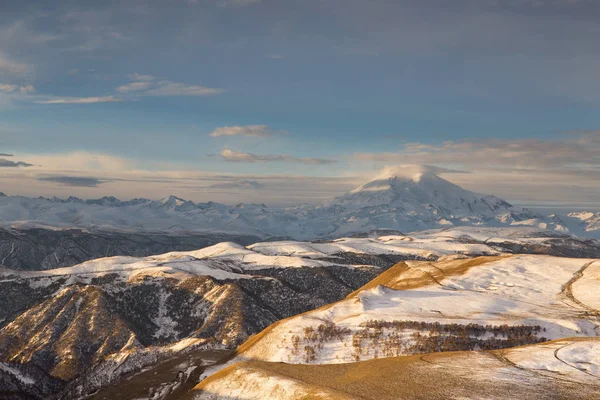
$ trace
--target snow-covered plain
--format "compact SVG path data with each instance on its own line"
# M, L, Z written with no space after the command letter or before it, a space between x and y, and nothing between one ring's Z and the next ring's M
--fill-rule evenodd
M408 232L426 229L459 226L529 226L561 232L600 237L600 214L584 213L544 216L513 206L497 197L470 192L439 177L434 170L424 167L416 171L390 167L373 180L344 195L315 206L301 205L285 208L274 208L259 204L240 204L233 206L211 202L196 203L173 196L157 201L142 199L123 201L110 197L94 200L83 200L72 196L67 199L0 196L0 226L18 229L36 227L55 229L78 228L92 230L183 233L188 232L223 232L256 235L260 237L288 237L298 240L342 237L375 229L391 229Z

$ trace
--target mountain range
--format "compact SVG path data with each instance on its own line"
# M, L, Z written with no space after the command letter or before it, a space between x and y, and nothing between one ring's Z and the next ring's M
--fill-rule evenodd
M0 197L0 226L20 230L30 228L57 229L82 229L87 231L165 233L180 235L193 233L249 235L263 239L284 238L299 240L342 237L375 229L390 229L406 232L456 226L508 226L512 225L529 226L590 237L600 237L600 213L580 212L544 216L523 208L516 207L494 196L478 194L464 189L440 177L436 168L426 167L395 167L386 169L374 179L344 195L317 205L301 205L284 208L267 207L263 204L239 204L232 206L212 202L196 203L173 196L157 201L147 199L119 200L113 197L105 197L95 200L83 200L72 196L66 199L52 198L30 198L4 195Z

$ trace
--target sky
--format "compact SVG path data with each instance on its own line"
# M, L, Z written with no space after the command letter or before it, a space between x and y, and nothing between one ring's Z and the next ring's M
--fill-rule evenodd
M103 196L160 198L172 194L195 201L254 202L276 205L314 203L348 191L388 165L429 164L465 172L443 174L445 178L473 191L494 194L518 204L600 209L600 2L593 0L274 0L108 0L104 1L0 0L0 191L13 195L97 198Z

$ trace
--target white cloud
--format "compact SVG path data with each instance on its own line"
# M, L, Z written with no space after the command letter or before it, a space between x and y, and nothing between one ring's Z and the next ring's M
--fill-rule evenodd
M337 161L328 159L310 158L299 158L288 155L258 155L250 153L239 152L228 149L224 149L220 154L225 161L236 162L256 163L257 162L275 162L300 163L310 165L323 165L336 163Z
M156 86L142 93L148 96L207 96L219 94L225 92L222 89L212 88L196 85L189 85L168 81L160 81Z
M35 92L35 87L34 89L33 85L27 85L23 86L20 86L19 88L19 92L22 94L29 94Z
M270 129L267 125L249 125L245 126L228 126L216 128L212 133L208 134L213 137L230 136L239 136L262 137L266 137L281 134L287 134L287 132L282 130L278 131L274 131Z
M208 96L223 93L224 89L213 88L197 85L190 85L166 80L156 81L154 77L150 75L145 75L134 73L127 76L134 82L117 87L116 91L120 93L127 93L134 92L138 95L143 96Z
M29 94L35 92L35 88L31 85L25 85L21 86L12 84L0 83L0 92L5 93L12 93Z
M117 87L116 90L121 93L126 93L146 90L146 89L150 88L153 84L152 82L148 81L142 81L138 82L133 82Z
M17 85L5 84L1 84L0 82L0 92L9 93L11 93L17 90L18 88L18 86Z
M152 81L155 79L154 77L150 75L146 75L137 73L133 73L128 75L129 79L130 79L133 81Z
M41 104L89 104L102 103L121 102L125 100L111 96L104 96L102 97L72 97L56 98L52 98L45 100L38 100L34 103Z

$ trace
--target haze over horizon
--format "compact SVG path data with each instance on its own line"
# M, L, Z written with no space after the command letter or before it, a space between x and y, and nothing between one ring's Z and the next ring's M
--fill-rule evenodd
M195 201L248 202L282 205L313 203L344 193L365 182L387 165L428 164L469 173L443 173L443 178L473 191L499 196L518 205L598 209L600 202L600 65L600 2L579 0L415 1L308 0L279 2L274 0L88 1L24 1L3 4L0 23L0 191L13 195L97 198L104 196L160 198L172 194Z

